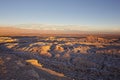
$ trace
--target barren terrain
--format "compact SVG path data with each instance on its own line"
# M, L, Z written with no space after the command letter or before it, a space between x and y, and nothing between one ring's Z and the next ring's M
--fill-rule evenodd
M0 39L0 80L119 80L120 78L120 36L106 35L108 36L102 35L103 36L91 35L87 36L89 35L81 36L78 35L73 37L71 36L67 37L55 36L47 36L43 37L39 36L1 36Z

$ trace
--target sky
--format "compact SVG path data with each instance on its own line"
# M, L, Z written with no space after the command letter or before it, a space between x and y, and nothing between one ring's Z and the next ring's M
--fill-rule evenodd
M76 28L94 31L97 30L107 30L116 31L120 31L120 0L0 0L0 25L24 25L24 24L31 25L33 26L31 28L35 28L33 24L37 24L37 28L39 28L38 24L42 25L42 27L47 24L46 28L50 28L50 26L65 28L66 25L67 27L72 29ZM23 28L29 28L31 27L29 26L23 26ZM19 27L21 26L17 26Z

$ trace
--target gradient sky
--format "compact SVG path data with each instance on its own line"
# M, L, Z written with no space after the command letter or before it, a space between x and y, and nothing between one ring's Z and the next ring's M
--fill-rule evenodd
M91 29L96 30L105 30L109 29L115 31L120 31L120 0L0 0L0 25L10 25L29 24L48 24L67 25L72 25L86 26Z

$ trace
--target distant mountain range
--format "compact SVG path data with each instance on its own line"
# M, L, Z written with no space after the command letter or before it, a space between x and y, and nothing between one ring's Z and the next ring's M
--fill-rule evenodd
M105 33L110 34L111 34L111 32L104 32L92 31L88 31L84 29L79 30L81 29L78 28L77 30L77 27L73 27L72 25L72 27L68 26L70 27L66 26L66 28L64 25L64 30L63 28L62 30L63 26L61 27L52 26L48 25L47 24L45 28L45 25L42 26L41 24L40 28L37 24L36 26L32 25L18 25L20 26L17 25L15 26L7 26L9 27L5 26L0 26L0 36L5 35L32 35L47 34L105 34L103 33L107 34ZM112 33L117 34L119 34L119 32L112 32ZM58 29L53 29L56 28Z
M74 31L71 30L67 30L69 31L65 30L46 30L40 29L42 30L38 29L39 30L35 29L25 29L21 28L9 27L0 27L0 35L32 35L45 34L75 34L84 33L84 31L78 31L72 30Z

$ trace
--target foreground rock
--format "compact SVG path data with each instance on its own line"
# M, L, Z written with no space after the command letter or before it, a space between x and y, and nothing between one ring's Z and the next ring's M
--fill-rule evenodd
M71 80L63 75L61 76L52 74L51 72L55 72L56 71L49 70L45 68L42 68L42 65L38 63L38 61L34 59L29 60L25 60L16 56L12 54L0 53L0 80ZM57 72L55 73L60 74L62 73L58 73Z

